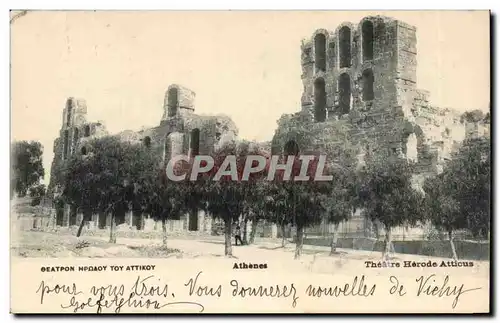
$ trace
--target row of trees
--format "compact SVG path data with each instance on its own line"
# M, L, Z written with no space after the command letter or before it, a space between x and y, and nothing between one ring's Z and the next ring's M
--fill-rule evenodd
M63 197L65 201L79 208L84 215L80 228L93 212L111 213L110 242L116 242L115 217L119 212L132 211L147 213L163 223L163 243L167 245L166 220L202 209L213 217L221 219L225 224L225 255L232 256L231 237L233 222L243 219L244 229L250 220L252 227L247 243L253 243L258 222L262 220L274 223L283 228L290 223L297 228L295 259L301 256L305 227L324 222L336 225L349 218L355 209L362 209L365 217L383 224L386 233L384 255L388 253L391 242L391 229L398 226L411 226L430 221L438 228L447 232L453 247L453 231L469 228L474 235L483 236L489 233L490 147L488 138L467 141L441 174L426 181L424 187L425 194L415 189L412 180L415 166L404 160L369 160L363 168L356 167L355 149L345 139L344 145L332 144L313 149L327 155L327 164L322 174L332 176L333 181L313 181L320 155L315 156L304 169L309 181L286 181L284 171L278 171L273 181L267 180L270 169L270 154L254 143L233 141L224 143L214 154L215 165L210 172L199 174L195 180L191 180L190 164L178 163L175 170L178 174L186 173L186 180L175 182L168 179L165 172L166 165L149 147L122 142L117 137L105 137L92 141L92 151L83 156L74 155L65 165L62 179L64 184ZM285 142L281 163L287 162L289 154L296 157L311 152L301 151L298 141L315 137L314 128L306 123L291 119L282 119L280 127L289 135L292 128L298 139ZM257 163L248 156L262 155L267 161L265 167L257 173L252 173L248 181L241 180L245 163ZM295 158L291 176L303 175L303 162ZM225 171L219 181L212 180L220 168ZM336 248L336 235L334 231L331 242L333 254ZM342 138L343 129L336 129L338 138ZM230 155L236 157L233 162L227 162ZM275 137L279 142L279 131Z

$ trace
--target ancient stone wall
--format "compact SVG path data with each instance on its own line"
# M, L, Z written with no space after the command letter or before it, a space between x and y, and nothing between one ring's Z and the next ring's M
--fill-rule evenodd
M163 107L163 115L158 126L137 131L126 130L116 134L121 140L148 146L152 150L164 159L168 160L173 156L181 154L192 156L200 154L211 154L216 147L224 141L233 139L238 136L238 129L232 120L227 116L222 115L206 116L195 114L195 92L179 85L175 84L168 87L165 96ZM91 140L109 134L101 121L95 122L86 121L87 107L85 101L81 99L69 98L63 111L63 120L59 136L54 142L54 156L51 172L51 180L49 187L50 195L54 196L61 193L61 173L63 164L71 154L77 154L84 155L92 151ZM63 209L64 225L76 224L77 220L77 212L66 205ZM194 215L190 222L198 225L191 225L190 228L205 226L204 216ZM185 216L183 221L189 224L189 216ZM100 222L104 223L105 216ZM194 221L196 216L199 221Z
M419 173L436 172L465 138L489 133L489 124L461 122L460 114L450 109L445 109L434 106L430 103L428 92L417 88L417 33L416 28L404 22L381 16L370 16L364 18L356 24L345 22L341 24L333 31L319 29L314 32L310 39L302 41L301 55L303 90L301 103L303 112L309 115L317 122L348 120L351 128L351 141L359 146L360 152L359 161L364 160L365 153L380 158L402 157L418 162Z

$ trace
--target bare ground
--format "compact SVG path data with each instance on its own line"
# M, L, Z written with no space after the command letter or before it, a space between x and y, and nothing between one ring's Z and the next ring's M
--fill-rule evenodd
M166 257L177 256L181 254L179 250L167 248L157 244L150 244L129 246L122 243L112 244L108 242L104 238L86 237L85 236L78 238L72 235L61 235L54 233L27 231L19 233L14 241L11 242L11 252L12 256L51 258L77 257L100 258L129 257L165 258Z
M65 258L69 257L92 258L178 258L191 259L196 258L205 260L224 258L224 242L222 237L214 237L207 239L201 237L197 240L187 239L169 239L167 248L163 247L160 239L124 238L118 238L116 244L110 244L107 237L84 237L77 238L73 235L42 232L25 231L20 233L11 244L11 256L49 258ZM269 261L287 271L304 271L328 274L342 272L358 271L365 266L365 261L372 261L377 262L381 260L381 252L346 249L339 249L335 255L331 256L329 247L311 246L304 246L303 254L300 260L294 260L295 244L289 243L285 248L281 248L281 241L277 238L275 242L265 241L257 241L256 245L244 246L233 246L233 257L235 262L258 263ZM444 258L402 254L394 254L391 260L401 262L406 260L422 262L433 261L439 262L452 260ZM474 267L461 272L468 275L472 274L484 277L489 277L489 261L474 261ZM373 268L369 271L382 273L384 269Z

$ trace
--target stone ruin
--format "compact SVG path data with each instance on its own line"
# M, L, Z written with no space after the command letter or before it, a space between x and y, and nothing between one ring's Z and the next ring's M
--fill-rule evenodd
M348 125L350 130L350 138L359 148L359 161L363 162L367 155L388 158L394 157L411 159L418 164L418 172L415 176L416 186L421 185L426 176L439 172L450 155L465 138L489 134L489 121L471 122L461 118L461 114L451 109L437 107L431 104L429 92L417 87L417 39L416 28L401 21L381 16L367 16L357 24L346 22L339 25L335 30L317 29L310 38L301 42L301 60L303 88L300 113L306 114L317 123L324 123L325 128L339 121ZM237 137L238 131L233 121L227 116L203 116L195 114L195 92L176 84L167 88L163 106L163 115L158 126L137 131L124 131L118 134L124 140L142 143L166 158L179 154L209 154L223 141ZM50 190L57 192L56 174L67 157L72 154L86 154L92 150L87 143L89 139L109 134L102 122L91 122L86 120L87 106L83 99L68 98L63 113L63 121L59 137L55 141ZM168 225L171 230L209 230L208 217L201 213L189 215ZM156 230L159 226L142 215L131 215L119 217L119 224L127 223L130 228ZM76 210L71 210L68 206L57 212L57 224L66 226L76 224ZM104 215L94 215L96 226L102 228L109 224L109 218ZM276 235L276 227L271 232Z
M228 116L220 115L210 116L196 115L194 105L195 93L187 88L175 84L168 87L165 96L163 108L163 115L158 126L151 128L145 128L137 132L126 130L116 134L121 140L143 144L163 158L167 160L176 155L183 154L190 156L201 154L211 154L218 145L227 140L237 139L238 129L232 120ZM81 99L69 98L63 111L63 121L59 136L54 143L54 159L52 165L51 183L48 190L57 195L61 187L57 181L58 175L64 162L69 156L74 154L85 155L93 151L89 141L109 134L102 122L91 122L86 119L87 109L85 101ZM187 215L178 220L170 220L168 231L211 231L211 219L202 212ZM161 226L146 215L131 212L117 216L117 226L119 230L161 230ZM67 205L56 210L56 225L63 226L71 226L79 224L83 215ZM90 227L104 228L110 226L110 215L96 214L91 216Z
M425 178L442 171L443 166L464 139L490 134L490 120L472 121L463 120L460 112L431 105L429 92L418 88L417 83L417 39L416 28L404 22L383 16L367 16L356 24L349 22L340 23L335 30L317 29L310 38L302 41L301 48L302 83L301 110L294 115L307 116L326 132L338 126L348 127L349 139L358 149L358 162L363 163L366 157L387 158L406 158L416 162L417 172L412 180L417 189L421 189ZM347 223L340 224L349 232L358 230L363 231L368 224L357 214ZM324 224L307 230L314 235L333 231L333 225ZM335 138L328 138L330 143L340 141ZM357 223L357 229L351 229L353 223ZM317 138L318 144L323 138ZM288 141L294 140L291 135ZM305 150L309 147L298 147Z
M301 112L308 114L317 123L343 120L349 124L351 140L359 145L361 155L374 154L384 157L396 156L411 159L418 163L420 173L433 173L439 170L450 155L465 138L489 133L489 122L473 123L461 120L461 113L451 109L437 107L431 104L429 92L418 88L417 83L417 41L416 28L401 21L381 16L369 16L364 18L357 24L346 22L341 24L333 31L322 29L317 29L309 40L303 40L301 48L302 54L301 60L303 88L301 103Z

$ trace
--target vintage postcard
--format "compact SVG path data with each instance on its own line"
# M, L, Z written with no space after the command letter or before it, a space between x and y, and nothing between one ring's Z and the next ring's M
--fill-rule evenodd
M19 313L395 313L490 313L490 211L491 207L490 100L490 12L480 11L33 11L11 11L11 285L11 313Z

